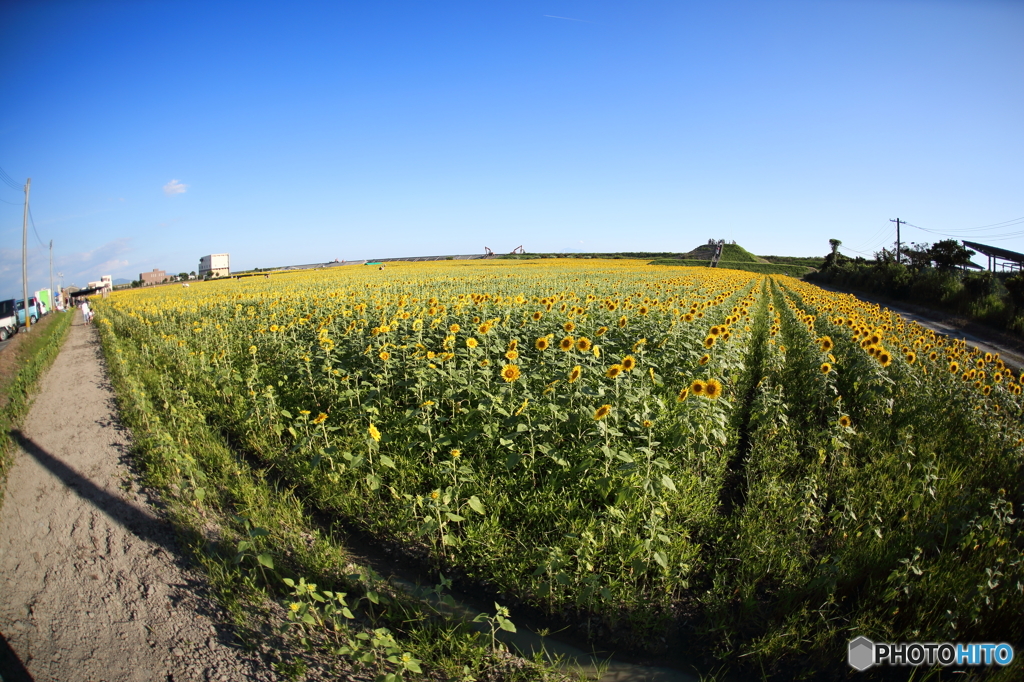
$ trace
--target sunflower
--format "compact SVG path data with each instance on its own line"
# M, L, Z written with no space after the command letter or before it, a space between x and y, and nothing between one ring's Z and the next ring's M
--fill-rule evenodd
M648 429L652 427L654 423L650 420L646 419L642 421L642 425L643 427Z
M913 351L909 350L905 353L905 358L908 364L913 365L916 361L916 355ZM956 369L952 369L953 365L951 365L951 369L950 371L955 373Z
M827 363L822 363L819 369L822 374L827 374L831 372L832 368L831 364Z
M824 336L820 338L819 337L818 342L820 347L823 352L829 352L834 346L833 342L831 338L827 336Z
M600 346L594 345L592 351L595 358L600 358L601 354Z
M280 327L279 329L278 325L271 325L269 329L271 332L275 332L279 331Z
M677 402L681 402L685 401L688 397L690 392L689 388L684 388L679 391L677 398Z
M601 336L605 334L608 330L608 326L601 326L596 330L595 335L597 336Z
M991 392L991 386L987 385L983 385L980 390L984 396L989 396Z
M592 342L588 338L584 337L579 337L576 342L576 349L581 352L589 352L592 347Z
M563 328L566 333L572 333L575 329L575 324L571 321L567 321L563 326Z
M581 367L577 365L570 371L568 379L569 383L573 383L578 380L581 374Z
M486 334L491 330L491 325L485 322L478 327L478 333L482 335Z
M508 350L504 355L505 358L509 360L515 360L519 357L518 351L514 350Z
M381 438L381 435L378 429L371 423L368 429L368 434L375 442L379 442Z
M459 332L461 328L459 324L454 324L450 325L449 330L452 334L458 333Z
M379 353L379 357L382 361L386 361L390 359L390 353L386 351L382 351Z
M839 425L843 428L850 428L852 424L852 421L848 415L842 415L838 421Z
M470 337L466 339L466 346L469 348L476 348L479 344L478 340L474 337Z
M711 357L709 354L704 354L698 361L699 366L700 365L705 365L710 361Z
M482 367L486 367L490 365L490 360L485 358L479 361L479 366Z
M516 339L511 339L509 342L508 346L508 350L517 350L518 346L518 340Z
M722 331L719 326L715 325L710 328L708 332L709 336L717 337Z
M694 380L689 387L690 393L694 395L702 395L706 389L707 385L703 381L699 380Z
M593 415L593 419L598 421L606 417L610 412L612 408L610 404L606 404L601 406L597 409Z
M501 375L504 380L509 383L513 382L519 379L521 375L518 366L512 364L508 364L503 367L501 371Z
M566 336L560 341L559 346L562 351L568 351L572 350L575 344L575 339L571 336Z
M531 316L534 321L538 321L542 319L543 315L544 314L540 311L535 311Z
M545 337L541 337L536 339L535 344L535 348L541 351L546 350L549 346L549 340Z
M892 362L892 358L888 351L882 350L876 355L876 358L883 367L888 367Z
M703 394L707 399L716 399L722 395L722 384L716 379L712 378L706 382Z
M257 346L253 345L249 347L249 353L255 355L257 351Z
M320 412L318 416L311 421L312 424L320 424L327 420L328 416L327 414Z
M461 456L461 450L457 449L454 449L450 450L450 454L452 458L458 460Z
M715 345L716 341L716 336L708 335L704 340L703 344L706 349L710 349Z
M617 377L622 371L622 366L618 364L612 364L606 372L606 376L613 379Z
M619 319L617 323L618 327L622 328L626 327L628 323L628 318L624 315L619 318Z
M627 355L621 360L620 364L623 371L630 371L635 368L636 364L636 359L631 355Z

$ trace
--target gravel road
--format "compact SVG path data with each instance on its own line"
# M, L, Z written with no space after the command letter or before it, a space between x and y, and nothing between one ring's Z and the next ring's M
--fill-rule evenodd
M70 681L276 680L256 654L239 648L225 619L206 593L202 574L189 566L167 523L140 492L129 464L129 434L117 421L112 390L106 378L97 334L77 316L65 345L46 377L21 430L12 434L20 446L7 482L0 520L0 676L3 680Z

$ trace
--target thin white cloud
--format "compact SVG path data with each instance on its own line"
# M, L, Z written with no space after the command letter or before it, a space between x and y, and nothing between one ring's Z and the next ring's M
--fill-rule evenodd
M170 196L187 192L188 185L181 183L178 179L173 179L162 187L165 195Z
M552 15L542 15L547 18L552 18L572 21L586 23L592 23L592 22L585 20L560 16Z

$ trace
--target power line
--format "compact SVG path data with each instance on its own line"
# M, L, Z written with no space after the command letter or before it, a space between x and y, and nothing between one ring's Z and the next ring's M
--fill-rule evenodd
M12 188L18 191L23 191L24 187L20 185L15 181L0 167L0 180L2 180Z
M881 228L868 239L860 243L859 244L860 248L866 248L884 234L888 234L888 230L892 229L888 226Z
M43 242L39 236L34 222L34 218L32 214L31 206L29 206L28 210L30 221L32 225L33 230L41 246L46 247L46 246Z
M904 222L904 224L929 233L956 239L962 239L966 237L972 239L1004 240L1018 238L1024 235L1024 231L1017 231L1009 233L986 235L967 235L943 232L926 228L909 223ZM1012 225L1006 225L1007 228Z
M886 226L876 232L872 239L859 246L862 249L872 249L888 242L893 233L893 228L890 226ZM855 249L849 249L851 250L858 251Z
M875 255L868 253L864 252L841 245L840 244L839 248L844 250L851 251L866 256L872 257Z

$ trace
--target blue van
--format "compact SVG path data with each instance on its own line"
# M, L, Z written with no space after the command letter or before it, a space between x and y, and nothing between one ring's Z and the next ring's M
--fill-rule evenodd
M32 325L36 323L40 315L42 308L35 297L30 297L29 302L29 314ZM16 303L18 311L18 324L24 326L25 324L25 310L24 299L19 299Z

